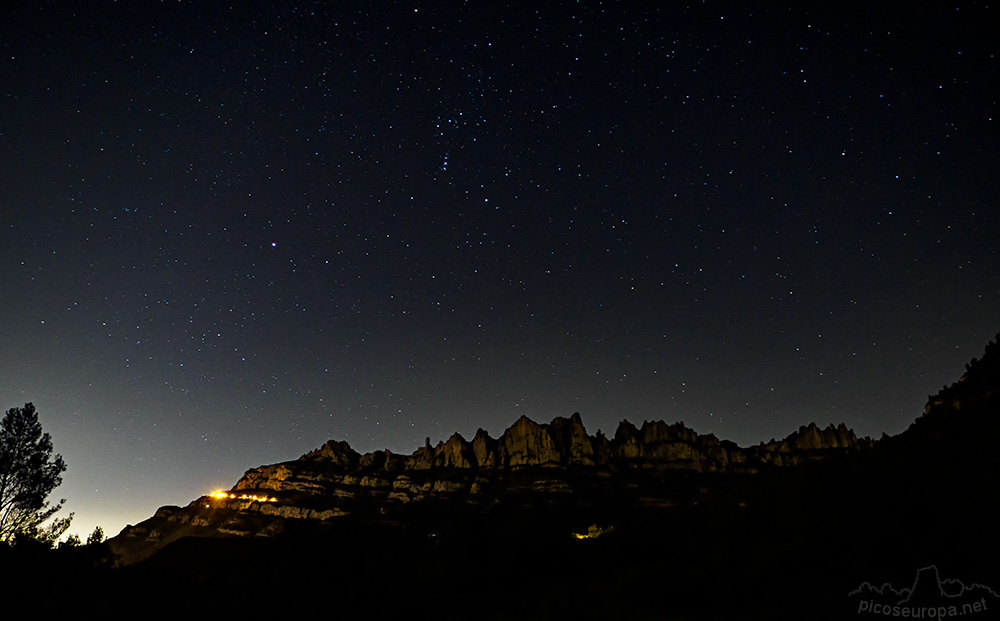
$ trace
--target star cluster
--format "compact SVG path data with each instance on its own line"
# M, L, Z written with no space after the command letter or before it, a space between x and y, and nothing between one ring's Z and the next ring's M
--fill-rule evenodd
M523 413L541 422L579 410L589 430L613 433L619 420L666 419L746 445L785 435L804 423L844 422L864 436L900 432L921 410L925 396L951 380L999 329L997 39L987 27L996 9L976 2L920 8L895 2L776 6L766 3L377 3L280 3L253 7L212 2L15 4L4 8L0 37L0 389L5 409L33 401L69 466L62 489L83 533L99 522L110 532L212 489L227 488L249 467L293 458L336 437L363 451L388 448L405 453L457 431L470 438L480 426L497 435Z

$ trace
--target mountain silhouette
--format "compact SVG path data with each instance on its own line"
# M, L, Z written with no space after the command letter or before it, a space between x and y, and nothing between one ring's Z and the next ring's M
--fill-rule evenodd
M902 433L872 442L841 426L806 425L783 439L748 447L694 432L681 423L647 422L638 426L623 420L613 437L588 433L579 414L540 424L523 416L497 439L482 431L470 441L457 434L403 456L386 451L362 454L336 439L294 460L249 469L230 490L197 498L184 507L166 507L109 540L123 563L107 586L119 606L148 607L150 589L173 596L156 600L159 607L188 615L196 607L254 605L258 612L395 618L431 614L440 619L628 618L633 619L857 619L865 606L954 606L974 620L1000 610L997 600L1000 509L992 502L1000 458L1000 349L991 340L981 358L972 360L959 380L928 398L926 410ZM903 587L889 583L913 574Z
M345 442L332 440L295 460L248 470L232 489L197 498L186 507L162 507L152 518L124 531L111 542L125 563L137 562L183 536L220 537L278 534L287 530L290 520L308 520L326 525L337 518L352 516L362 520L409 522L421 508L494 511L496 506L519 508L543 503L586 512L616 512L623 508L694 506L721 493L721 489L756 475L872 450L872 440L858 437L842 424L821 429L815 424L805 426L781 440L746 448L694 432L681 423L644 422L641 428L622 420L613 438L587 433L579 413L541 425L523 415L496 440L480 429L471 443L458 434L432 447L429 439L408 457L384 450L360 455Z

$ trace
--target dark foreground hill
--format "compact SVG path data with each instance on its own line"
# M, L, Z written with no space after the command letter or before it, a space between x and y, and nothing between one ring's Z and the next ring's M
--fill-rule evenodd
M469 442L459 436L404 456L383 452L360 455L343 442L332 442L293 461L251 469L224 495L201 497L185 507L164 507L144 523L128 527L110 542L124 566L87 579L102 596L86 599L88 611L112 615L135 610L221 615L323 615L327 617L477 619L861 619L883 617L989 619L1000 610L1000 542L995 482L1000 458L996 449L1000 412L1000 347L991 341L982 359L971 361L960 381L929 398L926 410L904 433L872 442L841 427L804 427L785 439L748 448L694 433L681 424L645 423L640 429L624 421L612 438L587 435L579 415L540 425L522 417L497 440L482 432Z

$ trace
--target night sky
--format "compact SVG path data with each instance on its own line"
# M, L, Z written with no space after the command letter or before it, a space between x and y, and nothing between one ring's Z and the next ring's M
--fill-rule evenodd
M928 395L954 380L1000 329L1000 154L997 9L982 3L843 2L823 3L720 2L390 3L8 2L0 12L0 401L3 411L32 402L69 467L54 499L65 497L82 537L99 524L111 535L155 511L231 485L250 467L294 458L335 438L363 452L387 448L404 454L458 432L469 440L480 426L496 437L523 414L541 423L579 411L589 432L613 434L619 421L667 420L746 445L783 437L805 423L845 423L860 435L898 434L920 413Z

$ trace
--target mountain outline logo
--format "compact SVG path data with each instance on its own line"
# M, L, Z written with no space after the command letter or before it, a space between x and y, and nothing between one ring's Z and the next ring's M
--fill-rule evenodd
M887 582L878 587L864 581L855 590L848 592L848 597L858 601L857 614L922 619L941 619L1000 610L1000 594L987 585L974 583L967 586L959 579L942 579L936 564L918 569L911 586L897 589Z

